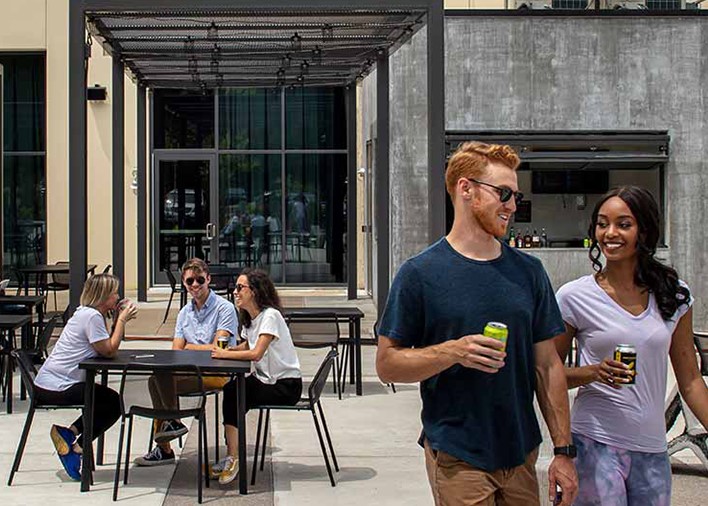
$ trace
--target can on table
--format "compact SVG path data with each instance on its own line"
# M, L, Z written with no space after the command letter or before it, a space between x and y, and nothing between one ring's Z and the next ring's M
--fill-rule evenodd
M614 360L622 363L628 366L629 369L632 374L627 383L621 383L627 385L634 385L636 382L636 369L637 355L635 346L630 344L620 344L616 346L614 353Z
M229 344L229 338L226 336L219 336L217 339L217 346L222 349L227 349Z
M484 336L489 337L496 339L500 341L504 344L504 348L505 350L508 337L508 330L507 326L503 323L495 322L488 322L485 327L483 333Z

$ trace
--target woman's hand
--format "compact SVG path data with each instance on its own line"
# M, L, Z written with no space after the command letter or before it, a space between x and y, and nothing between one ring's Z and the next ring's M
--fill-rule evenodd
M117 320L122 320L124 324L128 321L132 320L137 316L138 310L137 306L132 302L128 300L121 302L121 309Z
M215 344L212 348L211 353L211 357L214 358L219 359L223 359L228 358L227 350L221 348L216 345Z
M610 386L616 389L620 389L622 385L630 382L633 374L626 364L610 359L606 358L600 363L595 366L595 377L594 381L600 382Z

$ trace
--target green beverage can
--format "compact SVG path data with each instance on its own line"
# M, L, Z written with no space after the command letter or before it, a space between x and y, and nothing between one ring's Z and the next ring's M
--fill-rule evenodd
M485 327L483 333L484 336L489 337L496 339L500 341L504 344L504 348L505 350L508 337L508 329L506 325L502 323L496 322L488 322Z

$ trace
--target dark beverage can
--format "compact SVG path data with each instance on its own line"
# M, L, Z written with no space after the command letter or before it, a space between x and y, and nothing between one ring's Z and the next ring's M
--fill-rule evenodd
M553 505L559 505L563 502L563 497L562 490L558 484L556 484L555 489L555 497L553 503Z
M636 384L636 378L637 366L636 368L637 356L635 345L625 344L620 344L616 346L614 354L614 360L622 363L628 366L631 375L626 383L620 383L629 386Z
M219 336L217 339L217 346L222 349L227 349L229 344L229 338L226 336Z

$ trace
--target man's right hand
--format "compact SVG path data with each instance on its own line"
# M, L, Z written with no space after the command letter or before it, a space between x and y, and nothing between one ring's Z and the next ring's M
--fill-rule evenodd
M454 341L448 341L451 350L454 355L456 363L466 367L479 370L486 373L497 373L505 364L504 360L506 356L504 349L504 343L499 340L478 334L464 336Z

